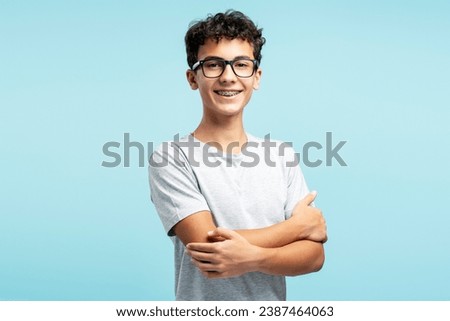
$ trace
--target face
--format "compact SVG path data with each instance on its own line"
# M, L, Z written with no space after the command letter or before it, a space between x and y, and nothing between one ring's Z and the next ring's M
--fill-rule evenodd
M187 76L188 82L193 90L199 89L202 100L204 112L205 116L210 116L214 117L223 116L232 116L242 114L244 108L250 99L253 91L259 88L259 83L261 75L261 69L257 70L252 77L246 78L241 78L235 75L230 65L226 65L225 69L221 76L217 78L205 78L200 67L195 70L197 71L187 70ZM198 60L203 60L210 57L218 57L227 60L232 60L238 57L247 57L254 60L252 45L249 42L241 39L221 39L218 43L213 40L207 40L204 45L200 46L198 53Z

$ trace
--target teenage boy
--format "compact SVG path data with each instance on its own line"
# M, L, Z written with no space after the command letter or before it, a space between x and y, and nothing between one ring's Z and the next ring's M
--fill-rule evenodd
M189 69L186 74L191 89L199 91L203 106L203 116L197 128L189 135L163 145L151 156L149 170L151 197L168 235L172 237L175 249L175 291L177 300L286 300L285 276L300 275L320 270L324 261L323 243L327 239L325 222L320 210L311 206L316 194L309 192L292 148L280 142L259 139L246 132L243 125L243 111L254 90L258 89L262 72L260 68L261 48L265 42L262 33L248 17L237 11L226 11L207 18L192 25L185 38Z

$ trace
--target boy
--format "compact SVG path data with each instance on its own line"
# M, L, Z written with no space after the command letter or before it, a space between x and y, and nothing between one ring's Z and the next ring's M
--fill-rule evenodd
M325 222L320 211L311 205L316 193L309 193L292 148L280 142L259 139L244 131L243 110L258 87L262 72L259 66L261 59L261 48L265 41L261 32L249 18L237 11L227 11L198 22L190 27L185 38L189 70L185 73L191 89L199 91L203 106L203 116L197 128L189 135L161 146L151 157L149 169L151 197L168 235L172 237L175 249L176 300L286 300L285 276L304 274L320 270L324 261L323 243L327 239Z

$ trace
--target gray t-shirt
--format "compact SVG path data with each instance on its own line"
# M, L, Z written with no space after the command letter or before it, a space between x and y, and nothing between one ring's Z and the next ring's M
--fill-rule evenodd
M261 139L247 134L248 144L239 154L227 154L218 150L211 145L202 143L189 135L175 141L164 143L151 155L149 171L151 198L166 231L174 243L175 251L175 291L177 300L286 300L286 288L284 276L277 276L256 272L248 273L238 277L223 279L206 279L191 262L184 245L173 233L172 229L177 223L190 215L200 211L211 211L216 226L232 229L253 229L266 227L280 222L290 217L295 204L309 192L293 149L288 145L279 141Z

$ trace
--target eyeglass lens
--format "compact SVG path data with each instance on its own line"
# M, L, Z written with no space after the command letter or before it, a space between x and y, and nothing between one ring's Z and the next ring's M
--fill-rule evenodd
M228 63L223 60L210 59L212 60L207 60L203 62L202 66L203 72L205 77L215 78L221 76L225 68ZM253 61L248 59L242 59L236 60L230 63L233 71L237 76L245 78L246 77L250 77L253 75L255 66Z

